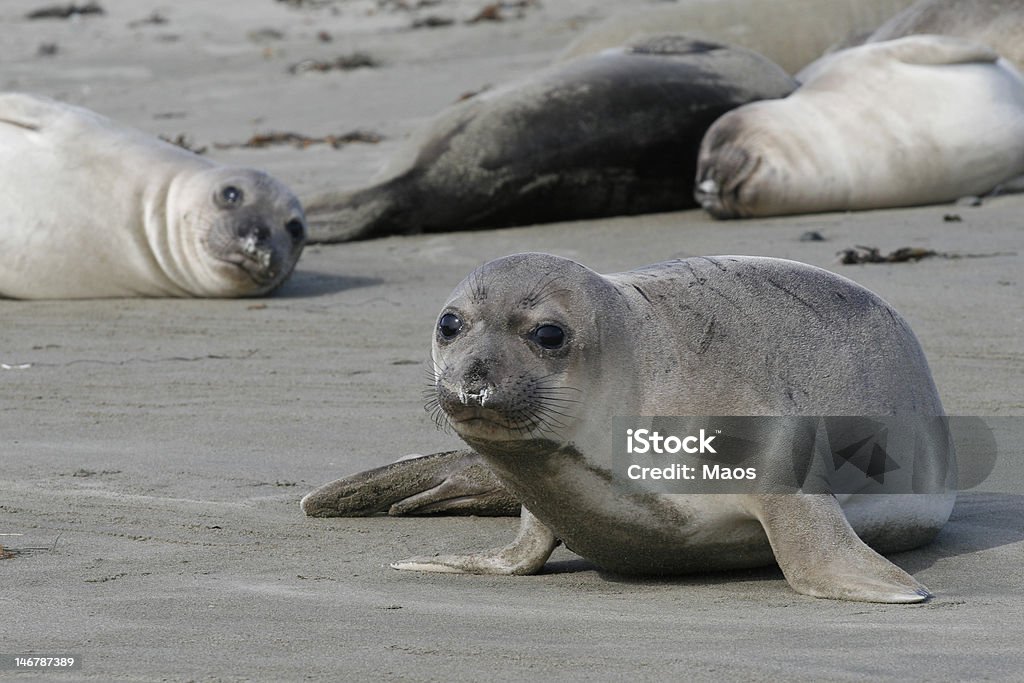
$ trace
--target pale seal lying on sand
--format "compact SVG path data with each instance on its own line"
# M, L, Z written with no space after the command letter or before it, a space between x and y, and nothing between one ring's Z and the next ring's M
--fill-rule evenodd
M661 36L634 46L547 69L517 82L476 95L447 109L408 143L378 184L353 192L330 192L305 200L312 240L329 242L412 233L494 227L674 210L693 206L692 189L697 150L704 132L721 114L749 101L786 96L796 84L781 68L751 52L676 36Z
M707 40L724 42L759 52L792 74L815 60L833 45L870 32L897 12L907 7L913 0L681 0L661 7L631 8L618 12L585 31L562 52L557 61L599 52L652 33L680 32Z
M696 197L714 217L727 218L896 207L948 202L967 195L984 194L1002 182L1024 173L1024 77L988 47L958 38L938 36L913 36L889 42L869 44L835 53L812 64L798 77L805 84L785 100L749 104L721 117L706 134L699 155Z
M920 0L883 24L866 38L866 42L881 42L915 34L936 34L960 37L984 44L994 49L1000 56L1009 60L1019 69L1024 70L1024 0Z
M559 542L603 568L626 574L667 574L752 567L778 562L793 589L812 596L882 602L917 602L929 595L917 581L874 551L895 552L928 543L947 520L956 494L945 488L936 494L838 495L818 493L697 495L624 491L615 483L611 429L613 417L625 415L878 416L883 415L940 416L943 410L920 346L904 320L880 298L845 278L811 266L777 259L732 256L689 258L605 277L573 261L545 254L519 254L484 264L457 287L439 316L432 350L438 407L455 431L478 453L496 479L523 506L520 536L507 547L471 555L412 558L392 565L399 569L497 574L537 573ZM465 484L445 478L479 463L471 453L463 452L398 463L372 474L373 485L352 508L382 509L383 489L396 482L397 497L423 492L408 508L445 499L459 505L493 483L478 472ZM946 485L952 475L941 434L929 440L917 456ZM783 470L796 458L786 439L759 441L759 463ZM331 484L302 501L307 514L319 514L332 504L325 494L334 486L335 501L358 492L358 481L344 492Z
M247 169L225 167L81 108L29 94L0 94L0 296L27 299L127 297L234 297L264 294L279 286L292 272L305 242L305 220L299 200L282 184L263 173Z

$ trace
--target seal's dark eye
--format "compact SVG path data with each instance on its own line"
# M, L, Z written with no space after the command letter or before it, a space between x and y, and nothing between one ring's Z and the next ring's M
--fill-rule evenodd
M285 228L291 237L293 241L297 242L301 240L305 237L305 229L303 224L299 219L294 219L285 224Z
M463 321L456 315L452 313L447 313L442 315L438 323L438 331L442 338L446 340L450 340L457 336L463 326Z
M539 345L546 349L558 349L564 344L565 338L565 333L560 327L553 325L541 325L531 333L530 338Z
M222 188L220 195L222 200L229 205L236 205L241 204L243 197L243 191L236 187L230 185Z

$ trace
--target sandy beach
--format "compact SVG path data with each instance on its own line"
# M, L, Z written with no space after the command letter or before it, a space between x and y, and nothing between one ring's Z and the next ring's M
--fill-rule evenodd
M699 211L308 247L291 280L272 298L245 300L0 301L0 545L15 551L0 563L0 654L76 655L81 668L38 679L111 681L362 680L659 680L1019 680L1024 670L1024 466L1024 318L1021 304L1024 195L957 205L719 223ZM518 520L471 518L309 519L297 507L302 495L328 481L405 455L459 447L458 438L438 432L422 407L433 318L454 285L488 259L520 251L555 252L607 273L692 254L756 254L794 259L833 270L877 292L901 312L922 342L947 413L985 417L998 443L994 475L959 497L952 519L932 546L891 557L936 594L922 605L898 606L819 600L794 593L777 568L666 580L632 580L607 574L561 547L540 576L509 578L396 572L386 563L412 555L486 548L509 541ZM29 21L40 2L3 2L0 89L34 92L88 107L157 135L183 139L215 160L265 169L299 192L364 185L412 129L463 94L528 73L548 63L569 40L619 4L608 0L550 0L501 9L505 20L469 23L486 4L483 0L314 2L102 0L103 14ZM927 248L945 254L915 263L839 265L836 252L856 245ZM316 138L371 131L381 142L240 147L254 136L283 131ZM367 54L377 66L319 72L295 64ZM812 229L826 241L800 241ZM24 678L7 669L0 680Z

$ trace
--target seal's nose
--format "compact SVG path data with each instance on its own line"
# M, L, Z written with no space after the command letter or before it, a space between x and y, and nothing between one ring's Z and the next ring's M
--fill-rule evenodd
M459 396L460 401L465 405L483 405L494 388L490 370L491 363L483 359L477 358L472 361L463 374Z
M700 193L707 194L718 194L718 185L716 181L709 178L702 181L698 187Z
M706 178L698 184L694 194L695 199L703 208L707 209L714 204L719 195L720 188L716 180L710 178Z

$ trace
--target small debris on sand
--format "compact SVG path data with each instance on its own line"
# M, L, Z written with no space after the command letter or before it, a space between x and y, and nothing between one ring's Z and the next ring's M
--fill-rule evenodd
M821 232L814 230L809 230L811 231L806 231L799 236L799 241L803 242L807 242L826 241L826 239Z
M472 24L487 21L492 21L499 22L505 20L501 13L502 7L501 3L496 3L485 6L474 17L466 22Z
M130 28L136 28L147 25L163 25L168 23L168 19L163 15L157 11L154 11L153 13L141 19L133 21L126 25Z
M935 251L918 248L904 247L891 252L887 255L882 255L879 248L858 245L851 249L845 249L838 253L840 264L887 263L901 263L920 260L924 258L938 255Z
M183 134L179 134L173 138L161 135L159 139L198 155L205 154L208 148L206 146L198 147Z
M333 60L324 61L309 59L301 61L288 67L288 73L295 74L314 72L325 72L335 70L347 71L362 68L375 68L381 65L377 60L367 53L357 51L348 55L340 56Z
M351 143L359 143L376 144L385 138L380 134L370 131L355 130L341 135L328 135L321 137L312 137L290 132L271 132L255 135L245 142L241 143L215 143L214 147L218 149L247 148L264 148L276 145L291 145L302 150L316 144L326 144L336 149Z
M286 37L282 31L269 27L262 27L264 28L255 29L248 32L246 37L251 41L257 43L265 43L282 40Z
M414 21L412 25L412 29L446 27L454 24L455 20L451 18L438 16L434 15L430 15Z
M963 254L940 252L928 249L911 247L902 247L883 256L879 248L875 247L857 245L853 248L838 251L839 263L846 265L853 264L878 263L901 263L916 262L929 257L935 257L947 259L982 258L1001 256L1015 256L1016 252L969 253Z
M94 2L91 2L80 6L75 4L63 5L54 5L41 8L33 11L26 15L26 18L31 20L42 19L66 19L81 15L102 15L106 13L99 4Z

